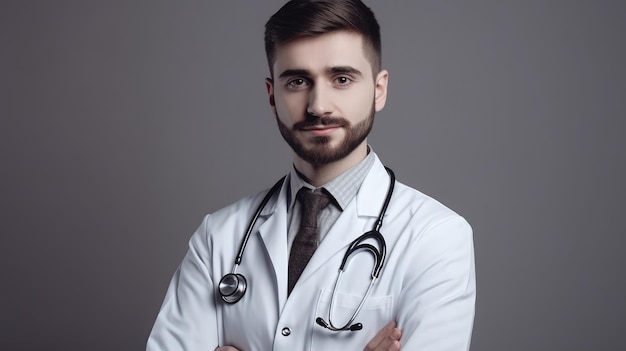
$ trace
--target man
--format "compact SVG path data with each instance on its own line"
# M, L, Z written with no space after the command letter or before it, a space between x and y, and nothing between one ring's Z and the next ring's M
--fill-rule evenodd
M471 228L463 218L427 196L393 180L367 142L376 112L385 107L389 72L381 69L380 30L371 10L358 0L293 0L281 8L266 24L265 43L271 78L266 80L269 102L282 135L293 150L293 168L277 190L251 196L206 217L190 241L189 251L173 278L148 342L148 350L335 350L407 350L436 351L469 349L474 313L475 279ZM361 235L376 227L382 234L387 248L373 236L360 244L348 260L340 283L335 284L346 249ZM249 222L267 194L240 261L236 258ZM368 291L375 263L383 264L379 277ZM388 208L382 205L391 194ZM376 223L379 216L383 222L381 227Z

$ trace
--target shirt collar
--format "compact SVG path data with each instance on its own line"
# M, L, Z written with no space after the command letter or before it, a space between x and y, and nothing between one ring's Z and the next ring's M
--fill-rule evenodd
M368 146L369 153L363 160L345 172L318 188L324 188L331 196L336 206L342 211L356 195L363 181L373 165L375 161L375 155L372 149ZM291 211L295 202L296 195L300 188L305 187L312 189L317 189L314 186L304 181L295 167L292 167L290 174L290 193L288 196L288 209Z

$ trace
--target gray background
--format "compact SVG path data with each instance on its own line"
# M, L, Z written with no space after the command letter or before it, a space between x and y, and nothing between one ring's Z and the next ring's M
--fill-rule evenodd
M262 24L284 1L0 1L0 151L1 161L0 204L0 350L142 350L170 278L185 253L187 241L204 214L270 185L290 167L290 151L277 132L265 93L266 66L262 43ZM535 1L371 1L367 3L375 10L383 28L384 65L390 72L389 104L379 115L370 141L383 161L395 170L400 180L437 198L466 217L475 229L478 299L472 350L623 350L626 308L624 207L626 80L626 4L621 1Z

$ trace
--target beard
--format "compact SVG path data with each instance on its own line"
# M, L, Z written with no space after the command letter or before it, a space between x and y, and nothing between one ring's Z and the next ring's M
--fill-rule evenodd
M296 154L305 161L314 166L320 166L340 160L347 156L359 146L368 136L373 126L375 110L373 103L370 112L366 119L354 125L350 125L348 121L340 117L318 117L308 114L305 120L294 124L292 128L287 127L280 119L276 112L276 118L279 130L282 136ZM334 147L330 145L332 138L328 136L318 136L311 139L313 146L306 146L296 135L298 131L308 127L319 126L322 125L329 125L343 128L345 135L338 145Z

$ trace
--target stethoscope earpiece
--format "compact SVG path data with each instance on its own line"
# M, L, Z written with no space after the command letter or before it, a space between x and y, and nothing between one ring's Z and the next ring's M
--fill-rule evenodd
M363 326L362 323L357 323L350 326L349 330L352 331L362 330Z
M231 304L238 302L242 298L246 291L247 285L247 281L242 274L234 273L227 274L220 280L218 288L221 297L224 302Z
M344 330L355 331L362 330L363 326L362 323L357 323L353 324L348 327L342 329L340 328L336 328L328 324L323 318L317 316L316 321L316 322L319 326L323 327L332 331L340 331Z

